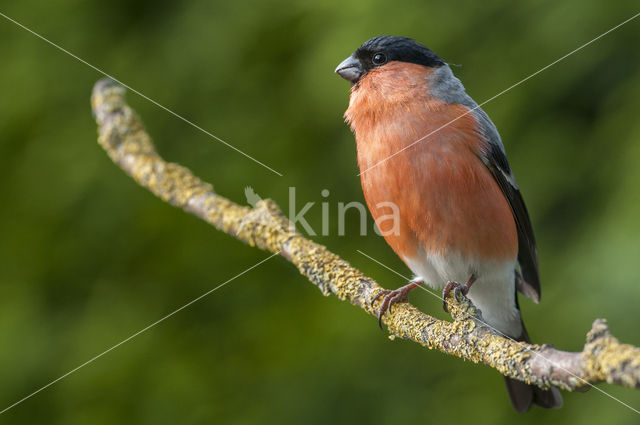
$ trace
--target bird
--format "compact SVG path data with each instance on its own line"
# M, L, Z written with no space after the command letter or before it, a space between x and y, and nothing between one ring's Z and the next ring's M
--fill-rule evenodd
M464 293L481 312L483 320L492 328L517 341L531 342L521 317L517 292L539 303L541 293L536 244L531 221L496 127L489 117L468 94L447 63L427 47L407 37L385 35L370 38L338 65L334 72L351 83L349 102L344 118L354 134L362 189L368 208L386 241L416 277L400 289L382 291L375 297L384 296L378 314L378 322L394 303L407 301L409 292L423 284L443 290L443 301L450 290ZM526 412L534 404L548 409L562 406L562 397L557 388L543 389L505 376L506 385L513 407L519 412Z

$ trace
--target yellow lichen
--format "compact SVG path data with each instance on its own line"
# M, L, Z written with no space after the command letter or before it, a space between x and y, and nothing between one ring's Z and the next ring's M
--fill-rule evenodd
M212 186L196 177L185 167L164 161L158 154L140 119L124 100L125 89L109 79L98 81L94 89L91 101L93 112L99 127L99 142L111 159L140 184L165 201L199 217L217 228L249 244L274 253L280 253L326 295L332 294L357 306L374 316L382 300L370 305L370 300L384 288L323 246L300 236L274 202L268 199L259 201L254 208L239 205L213 192ZM531 354L543 350L540 346L518 343L492 333L477 320L482 315L467 298L456 299L452 291L446 299L454 322L438 320L419 311L408 303L397 303L382 317L390 332L389 340L398 337L416 342L430 349L434 348L473 362L486 364L509 376L544 387L551 383L551 377L534 375L530 367ZM621 343L609 334L606 322L597 321L589 335L581 360L584 378L594 383L603 380L632 387L640 387L640 349ZM562 381L552 382L567 389L578 388L584 384L568 374Z

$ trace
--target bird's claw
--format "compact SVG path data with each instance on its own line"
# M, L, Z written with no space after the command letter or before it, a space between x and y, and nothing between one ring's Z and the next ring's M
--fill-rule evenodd
M473 274L465 284L461 284L457 282L453 281L448 281L443 290L442 296L443 302L443 310L447 313L449 313L447 298L448 294L453 290L455 300L459 298L460 293L465 296L467 295L471 286L476 279L476 278Z
M393 305L399 302L408 302L408 293L420 285L423 281L414 281L400 288L393 290L383 290L379 292L371 299L370 303L372 306L379 297L384 297L381 305L376 314L380 328L383 329L382 322L382 317L391 307Z

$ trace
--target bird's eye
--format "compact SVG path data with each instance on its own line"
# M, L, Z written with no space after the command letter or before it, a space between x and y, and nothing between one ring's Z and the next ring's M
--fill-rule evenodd
M382 53L377 53L373 56L372 61L374 65L381 65L385 63L386 63L387 59L386 55Z

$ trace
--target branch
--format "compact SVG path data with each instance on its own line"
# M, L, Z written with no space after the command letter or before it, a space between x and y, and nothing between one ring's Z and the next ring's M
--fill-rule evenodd
M281 254L326 295L333 294L373 315L381 300L371 305L370 299L384 289L374 281L322 246L300 235L272 200L261 200L252 208L239 205L215 193L211 185L194 176L188 169L177 164L165 162L158 154L140 119L124 101L125 89L111 80L104 79L95 84L91 101L93 112L99 128L99 142L113 161L138 183L163 200L199 217L216 228L260 249ZM597 319L588 333L586 343L582 352L559 351L550 345L537 345L514 342L495 333L479 323L480 313L466 297L456 299L452 291L448 299L454 322L441 321L419 311L408 303L398 303L382 318L392 335L419 343L424 347L490 366L506 376L545 388L551 385L570 391L579 390L602 381L633 388L640 388L640 348L621 343L611 335L605 320Z

